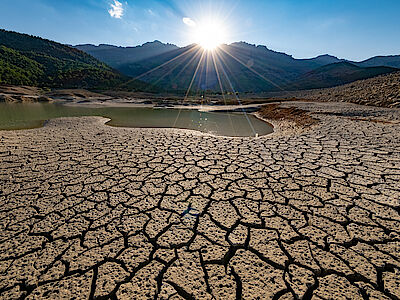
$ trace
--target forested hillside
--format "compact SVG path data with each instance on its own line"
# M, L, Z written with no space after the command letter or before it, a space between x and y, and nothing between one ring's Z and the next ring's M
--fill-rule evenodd
M21 85L41 86L53 88L93 88L106 89L111 88L116 89L121 88L133 90L141 90L149 85L136 81L132 81L127 77L86 53L74 48L41 38L4 30L0 30L0 84Z

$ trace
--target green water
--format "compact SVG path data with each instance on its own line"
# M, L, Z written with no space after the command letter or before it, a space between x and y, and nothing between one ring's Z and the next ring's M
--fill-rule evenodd
M0 130L5 130L24 129L41 127L46 120L62 117L101 116L111 119L107 124L112 126L123 127L146 128L178 128L195 130L216 135L229 136L255 136L255 132L260 136L272 133L274 129L270 125L258 119L251 115L245 115L240 113L212 112L200 112L196 110L162 109L143 108L109 107L92 108L88 107L67 106L58 104L44 104L40 103L24 104L12 104L0 103Z

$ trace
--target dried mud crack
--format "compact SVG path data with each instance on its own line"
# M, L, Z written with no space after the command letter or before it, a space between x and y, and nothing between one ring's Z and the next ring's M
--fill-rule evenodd
M314 299L400 299L400 114L398 110L381 109L333 103L324 104L295 102L286 105L310 112L320 121L306 131L284 135L273 135L257 139L213 137L180 130L112 128L104 125L104 119L92 117L51 120L41 129L0 132L0 298L5 299ZM353 118L355 109L360 119L378 119L386 122L369 122Z

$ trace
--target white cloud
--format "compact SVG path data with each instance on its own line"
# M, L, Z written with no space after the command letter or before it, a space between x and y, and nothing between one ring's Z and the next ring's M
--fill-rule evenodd
M194 27L196 26L196 22L191 19L192 18L184 17L182 20L184 24L185 24L190 27Z
M151 16L155 16L156 14L155 13L152 9L148 9L147 11Z
M114 0L114 4L111 4L111 8L108 11L111 17L119 19L121 19L124 13L124 11L123 4L120 2L116 0Z

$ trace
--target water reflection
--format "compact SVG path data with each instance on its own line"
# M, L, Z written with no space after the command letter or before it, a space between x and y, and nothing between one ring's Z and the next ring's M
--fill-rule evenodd
M107 125L123 127L148 128L178 128L196 130L217 135L230 136L255 136L251 127L252 125L259 136L272 133L273 129L270 125L250 115L248 119L242 113L214 112L201 112L197 110L156 109L146 108L106 107L95 108L87 107L68 106L56 104L44 104L40 103L30 104L12 104L0 103L0 129L5 130L34 128L42 126L44 120L62 117L101 116L111 119Z

